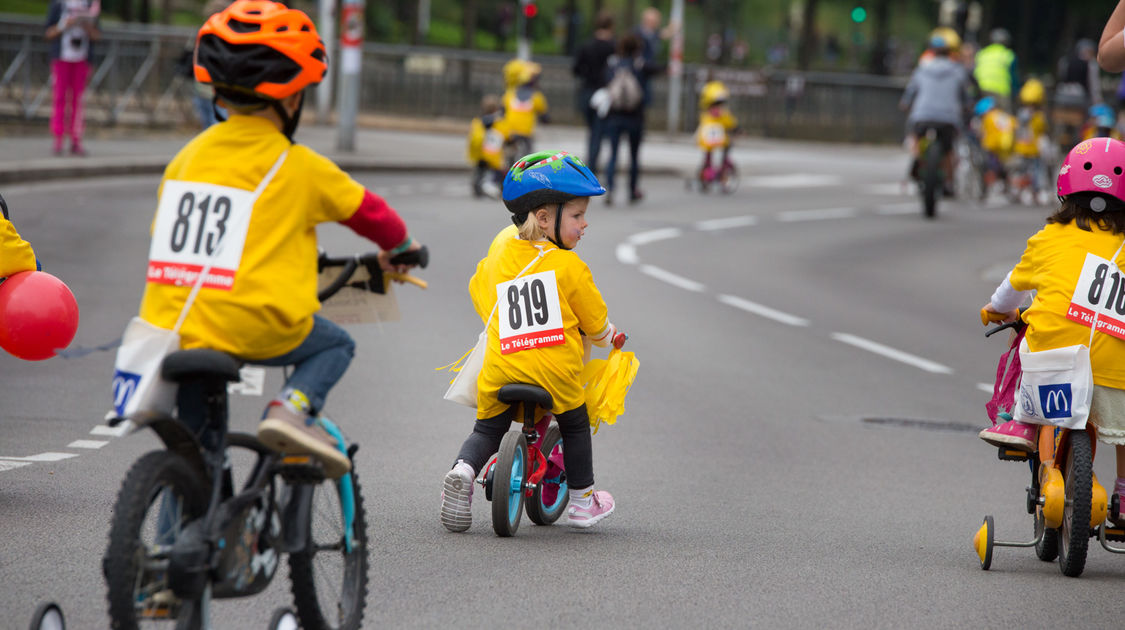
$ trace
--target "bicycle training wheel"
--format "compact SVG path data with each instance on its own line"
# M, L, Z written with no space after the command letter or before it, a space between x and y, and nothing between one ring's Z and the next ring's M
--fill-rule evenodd
M1060 569L1065 576L1076 577L1083 572L1086 559L1091 529L1090 525L1092 485L1092 452L1089 434L1082 430L1069 431L1066 466L1064 472L1065 490L1065 502L1063 512L1063 520L1059 530L1058 554Z
M518 529L523 509L524 491L524 482L526 478L528 453L526 440L522 432L510 431L503 436L497 456L497 460L494 467L492 507L492 517L494 530L498 536L506 537L514 535Z
M1043 514L1042 506L1038 502L1041 491L1040 484L1038 480L1041 468L1041 464L1033 458L1031 470L1032 485L1027 489L1027 511L1034 516L1034 534L1037 541L1034 547L1036 555L1041 561L1048 562L1054 561L1058 555L1059 530L1055 528L1047 528Z
M547 469L544 478L536 487L526 507L527 515L536 525L549 525L555 522L563 513L568 502L568 489L563 468L556 463L561 458L563 449L561 432L557 424L551 422L539 447L542 454L547 460ZM556 462L550 461L554 455Z
M107 597L112 628L130 630L161 622L176 621L179 605L171 595L168 582L169 551L187 523L202 516L205 509L209 483L181 455L165 450L148 452L134 463L127 473L115 503L108 544L103 561L103 571L108 587Z
M739 188L740 179L737 167L733 164L728 164L722 170L719 177L720 190L724 194L732 194Z
M362 627L368 587L368 544L365 508L360 485L354 467L351 472L339 480L327 480L314 486L309 519L309 539L306 549L290 554L289 559L292 592L301 627L311 629L356 630ZM350 481L354 511L351 546L349 551L345 538L344 511L348 481Z

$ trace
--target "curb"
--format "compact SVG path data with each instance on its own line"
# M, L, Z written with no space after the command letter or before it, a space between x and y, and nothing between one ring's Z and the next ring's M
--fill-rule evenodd
M89 161L85 158L67 158L65 163L47 164L40 160L10 168L0 167L0 184L21 184L54 180L114 176L162 175L169 159L159 158L114 158ZM423 163L389 162L347 155L327 155L342 169L350 173L369 173L384 172L417 174L430 173L453 174L468 174L471 169L466 165L453 165L446 163ZM642 167L641 172L646 175L679 177L685 175L681 169L670 167ZM624 166L618 173L628 172Z

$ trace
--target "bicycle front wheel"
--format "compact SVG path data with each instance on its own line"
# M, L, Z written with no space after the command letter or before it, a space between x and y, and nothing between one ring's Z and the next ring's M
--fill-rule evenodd
M493 475L492 510L493 527L497 535L505 537L514 535L518 529L523 508L524 492L524 484L527 474L528 449L524 435L517 431L510 431L503 436L499 449Z
M368 587L368 544L365 507L355 468L338 481L326 481L314 486L310 514L310 538L304 550L289 555L292 591L302 628L322 630L356 630L362 627ZM350 503L355 507L350 548L346 541L345 506ZM347 496L349 482L352 496L350 502Z
M209 484L185 458L173 452L160 450L148 453L140 458L127 473L115 503L108 544L103 561L103 571L108 587L107 595L111 628L131 630L143 627L154 627L160 621L165 627L179 615L179 604L172 595L168 583L169 552L187 523L202 516L206 506L206 498Z
M1065 500L1062 523L1059 529L1058 557L1061 573L1070 577L1077 577L1083 572L1088 550L1088 544L1091 533L1090 521L1091 515L1092 473L1092 449L1089 435L1083 430L1074 430L1069 432L1066 463L1064 475L1065 487Z

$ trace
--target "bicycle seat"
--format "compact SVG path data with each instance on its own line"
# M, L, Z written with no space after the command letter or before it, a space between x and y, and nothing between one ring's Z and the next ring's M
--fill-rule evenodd
M241 378L239 373L240 365L236 359L228 354L214 350L206 349L193 349L173 352L164 359L161 369L161 375L165 380L173 382L181 382L196 377L215 377L227 382L237 382Z
M519 402L531 402L547 410L551 410L553 403L552 395L544 389L536 385L526 384L509 384L501 387L498 394L498 401L509 404Z

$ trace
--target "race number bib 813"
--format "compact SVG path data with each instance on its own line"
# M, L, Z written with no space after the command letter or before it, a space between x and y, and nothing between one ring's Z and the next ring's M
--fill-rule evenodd
M1107 260L1088 252L1067 313L1067 318L1086 326L1093 325L1095 312L1098 313L1097 330L1121 339L1125 339L1125 279L1118 268Z
M554 269L521 277L497 285L499 329L499 339L502 354L509 354L523 350L560 345L566 342Z
M170 180L165 182L159 204L151 243L147 276L148 282L175 285L193 285L205 265L210 261L212 266L202 284L204 288L230 290L234 283L245 243L254 199L254 192L228 187L196 182Z

